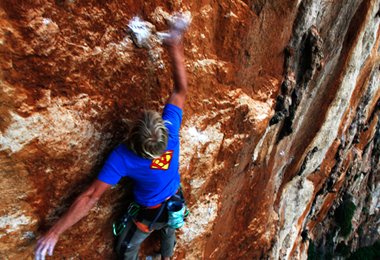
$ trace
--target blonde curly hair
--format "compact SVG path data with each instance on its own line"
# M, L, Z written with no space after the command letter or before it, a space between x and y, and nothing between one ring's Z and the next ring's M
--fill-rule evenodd
M127 146L137 155L147 159L152 159L159 158L164 152L167 146L168 140L168 131L161 116L158 112L150 110L145 110L140 118L134 122L126 140Z

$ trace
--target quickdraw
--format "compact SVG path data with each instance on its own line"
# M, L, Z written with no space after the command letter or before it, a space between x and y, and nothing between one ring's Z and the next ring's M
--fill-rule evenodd
M119 236L123 231L125 229L130 218L135 216L136 215L137 215L140 210L140 205L134 202L133 202L129 205L127 213L117 222L114 222L113 225L113 233L115 236Z
M133 202L129 205L127 213L131 216L133 217L133 216L137 215L141 208L142 207L138 204L134 202Z

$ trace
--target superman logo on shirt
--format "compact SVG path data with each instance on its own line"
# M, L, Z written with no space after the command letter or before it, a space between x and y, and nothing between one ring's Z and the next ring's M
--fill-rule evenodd
M166 170L169 168L171 160L172 160L173 154L173 150L169 150L167 151L160 156L162 157L153 160L150 167L151 169Z

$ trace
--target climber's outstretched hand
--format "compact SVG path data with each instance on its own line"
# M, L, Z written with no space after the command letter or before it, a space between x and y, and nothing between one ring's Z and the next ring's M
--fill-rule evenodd
M164 33L159 33L162 38L165 45L171 47L171 46L180 45L184 34L188 28L190 24L191 20L191 18L182 13L175 13L168 21L169 25L169 29L168 31Z
M52 232L49 232L46 234L38 240L37 245L35 252L35 260L44 260L46 255L47 252L49 256L52 256L54 248L59 238L60 237L56 234Z

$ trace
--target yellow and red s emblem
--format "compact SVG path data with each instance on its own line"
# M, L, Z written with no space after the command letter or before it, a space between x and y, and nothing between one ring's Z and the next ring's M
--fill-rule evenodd
M153 160L150 167L151 169L166 170L169 168L171 160L172 160L173 151L171 150L169 150L160 156L162 157Z

